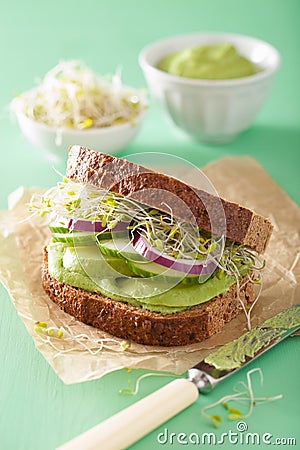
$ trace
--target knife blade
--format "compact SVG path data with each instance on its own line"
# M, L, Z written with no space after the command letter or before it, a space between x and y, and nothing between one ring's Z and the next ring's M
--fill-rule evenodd
M192 368L188 370L188 379L196 384L200 392L205 394L211 391L216 385L254 360L300 328L300 303L281 313L265 321L261 324L243 335L239 338L223 346L219 349L211 353L209 357L198 363ZM220 356L227 348L227 353L230 357L229 361L222 361L225 367L218 367L209 363ZM243 346L242 361L235 360L235 353L237 353L238 345ZM251 348L247 350L247 345L255 340L254 344L258 347L256 351L251 350ZM281 320L284 326L270 326L273 324L280 323ZM284 317L287 320L284 322Z
M206 358L188 370L188 377L175 380L116 414L77 437L57 448L57 450L121 450L125 449L193 403L197 400L199 393L208 393L218 384L257 358L300 328L300 303L281 313L277 314L238 338L214 351Z

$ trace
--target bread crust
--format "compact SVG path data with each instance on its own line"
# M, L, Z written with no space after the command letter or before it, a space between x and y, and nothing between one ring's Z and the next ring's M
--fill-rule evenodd
M170 314L163 314L149 311L120 301L116 301L95 292L89 292L82 289L73 287L58 281L49 274L48 267L48 256L45 248L44 255L44 261L42 269L42 284L45 291L51 299L63 310L82 322L102 330L122 339L131 340L140 344L163 346L182 346L199 342L222 330L225 324L238 315L242 310L241 304L237 296L236 284L232 286L230 290L206 302L181 312ZM240 298L246 306L254 301L254 285L244 277L240 284L245 284L240 293Z
M125 197L129 197L152 207L168 212L172 209L173 214L178 217L191 222L195 221L199 227L216 234L224 234L224 215L226 220L226 237L249 247L259 253L264 251L272 233L273 226L268 219L236 203L231 202L190 186L177 179L153 171L131 162L83 147L74 145L70 147L66 174L69 179L84 184L89 183L97 187L109 190ZM211 220L213 214L213 231ZM164 191L163 197L159 192Z

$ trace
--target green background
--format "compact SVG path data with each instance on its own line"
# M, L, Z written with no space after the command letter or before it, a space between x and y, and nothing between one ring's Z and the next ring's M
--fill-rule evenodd
M232 143L215 147L192 142L166 122L160 110L152 103L145 123L138 137L120 156L140 151L167 152L184 158L199 166L228 154L236 155L247 154L257 159L267 171L296 202L300 202L299 170L300 166L300 111L299 84L300 62L300 0L226 0L182 0L164 1L104 0L79 2L54 0L50 2L33 1L23 2L13 0L2 5L0 16L0 91L1 111L0 121L1 145L1 208L5 210L7 194L21 185L50 186L58 180L44 151L33 147L22 137L16 124L11 123L8 110L9 101L18 93L32 87L35 78L43 75L61 59L82 59L96 71L104 74L113 72L118 64L123 65L123 81L127 84L144 88L145 82L137 61L139 50L149 42L170 35L201 31L218 31L242 33L266 40L275 45L282 55L282 66L276 77L268 100L253 127ZM172 379L155 377L146 379L137 397L121 395L117 392L146 371L133 371L130 375L124 370L115 372L95 381L69 386L64 385L37 351L10 301L6 291L1 287L0 318L0 450L50 450L80 433L165 384ZM268 432L277 437L297 437L299 447L299 336L287 340L251 364L250 368L261 367L265 380L264 388L260 388L256 377L256 389L259 395L283 394L283 400L257 407L247 422L249 431L263 434ZM207 396L201 396L195 404L168 422L169 431L179 433L215 431L199 412L201 407L231 392L237 382L246 378L245 368ZM159 445L156 440L157 433L163 430L164 425L131 447L134 449L183 448L180 444ZM218 433L235 430L236 423L228 421L225 416ZM225 443L221 448L238 447ZM64 163L55 166L64 171Z

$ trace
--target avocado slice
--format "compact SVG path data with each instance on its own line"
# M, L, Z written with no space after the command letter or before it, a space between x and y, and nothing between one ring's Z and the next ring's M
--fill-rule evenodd
M132 276L133 274L129 268L126 261L122 258L118 257L104 257L98 247L96 245L92 246L83 246L67 247L64 249L63 260L63 264L64 268L72 272L76 272L93 278L96 277L115 277L123 275L128 276Z

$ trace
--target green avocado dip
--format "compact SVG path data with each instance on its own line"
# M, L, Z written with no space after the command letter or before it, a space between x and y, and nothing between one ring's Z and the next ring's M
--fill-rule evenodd
M64 243L56 242L48 245L47 249L48 255L48 271L57 281L92 292L98 292L112 299L128 303L152 311L166 314L179 312L207 301L223 292L228 291L236 281L234 276L221 277L215 276L210 277L205 283L192 285L180 283L171 288L164 280L160 282L145 278L130 276L124 259L108 258L100 254L98 249L91 246L75 248ZM89 270L93 266L93 273Z
M168 55L161 59L157 65L157 68L173 75L189 78L213 80L221 80L239 78L250 76L258 72L258 68L249 60L238 53L236 49L232 44L226 43L209 45L185 49Z

